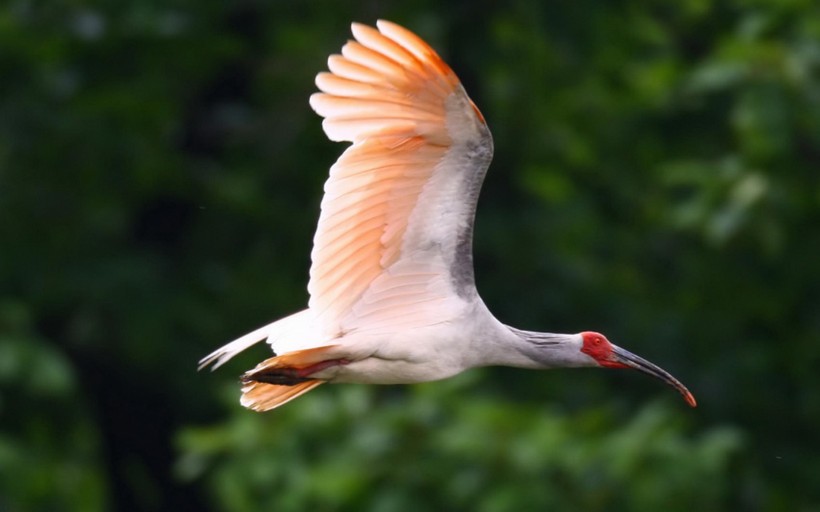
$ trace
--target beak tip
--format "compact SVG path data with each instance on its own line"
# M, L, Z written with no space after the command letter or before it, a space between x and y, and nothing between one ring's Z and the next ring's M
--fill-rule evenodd
M661 380L679 391L689 406L693 408L697 407L697 401L689 390L680 382L667 372L656 365L622 348L613 345L612 348L611 358L606 361L602 366L621 368L631 368L643 372Z

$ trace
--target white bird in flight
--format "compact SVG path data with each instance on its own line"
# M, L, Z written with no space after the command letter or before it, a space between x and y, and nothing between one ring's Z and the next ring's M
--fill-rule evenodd
M567 334L532 332L504 325L491 314L475 288L472 254L473 223L479 191L493 152L493 141L484 119L448 65L420 37L393 23L378 20L377 29L357 23L352 24L353 40L343 46L341 54L329 56L329 72L318 73L315 83L322 92L311 95L310 106L324 118L323 129L331 140L352 143L330 169L313 246L307 309L264 326L224 346L201 360L200 368L213 364L213 369L265 338L275 353L242 376L242 405L257 411L271 410L325 383L406 384L444 379L474 367L497 365L535 369L566 367L632 368L653 376L676 388L693 408L697 403L687 388L663 369L609 342L604 335L594 332Z

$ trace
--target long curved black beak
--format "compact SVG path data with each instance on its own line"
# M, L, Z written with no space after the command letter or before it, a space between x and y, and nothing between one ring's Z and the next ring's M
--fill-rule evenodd
M679 391L687 403L692 407L697 407L696 400L688 389L683 384L670 374L656 365L626 350L612 344L612 349L611 357L613 362L618 363L624 367L628 367L650 375L663 381L674 388Z

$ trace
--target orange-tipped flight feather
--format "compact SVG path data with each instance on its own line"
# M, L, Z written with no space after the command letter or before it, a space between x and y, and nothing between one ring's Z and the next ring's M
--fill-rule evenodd
M240 402L245 406L254 410L263 411L279 406L322 384L323 380L306 379L299 374L315 366L333 358L331 353L335 346L324 346L310 349L294 351L265 360L243 376L242 396ZM264 381L265 375L287 379L294 379L293 383L285 385L269 383Z
M242 396L239 402L244 406L255 411L263 412L282 405L292 400L324 383L322 380L309 380L292 385L276 385L260 382L254 382L246 384L242 388Z
M310 105L325 118L323 126L330 139L353 143L330 169L312 254L309 306L331 330L337 329L345 316L377 277L401 257L401 246L411 214L425 185L453 141L446 127L447 100L460 86L457 77L429 46L413 34L392 23L380 21L377 29L354 23L351 28L357 41L347 42L340 55L331 56L328 63L332 73L319 73L316 82L322 92L311 96Z

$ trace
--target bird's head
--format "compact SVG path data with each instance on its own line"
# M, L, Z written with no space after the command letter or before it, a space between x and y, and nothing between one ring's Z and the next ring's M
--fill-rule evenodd
M650 375L663 381L680 392L690 406L695 407L696 402L693 396L683 384L667 372L654 364L613 344L602 334L590 331L581 332L582 341L581 352L592 358L599 366L607 368L631 368Z

